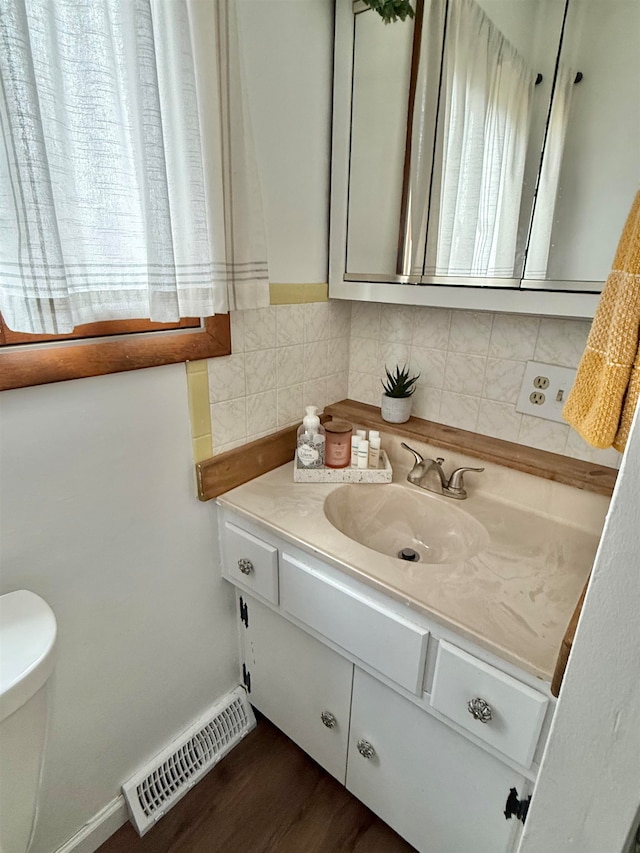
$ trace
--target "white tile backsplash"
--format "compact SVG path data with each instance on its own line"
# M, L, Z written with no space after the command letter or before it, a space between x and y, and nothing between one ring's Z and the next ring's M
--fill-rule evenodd
M563 454L566 448L570 428L567 424L550 421L524 414L518 436L520 442L529 446L548 451Z
M278 306L276 312L276 343L278 347L283 347L304 343L304 310L305 306L301 304Z
M439 420L446 424L470 431L475 431L477 422L480 402L481 398L454 393L445 390L441 392L441 401L439 411Z
M481 396L484 383L486 361L484 357L457 352L448 352L446 361L444 387L446 391L477 397Z
M471 354L486 355L488 351L490 342L493 318L493 314L482 312L473 312L460 310L452 312L448 346L449 351Z
M552 364L556 364L573 368L577 367L585 348L587 338L591 323L584 321L542 318L537 341L534 360Z
M515 406L509 403L499 402L483 398L480 402L477 425L477 431L481 434L513 442L517 442L523 416L515 410Z
M273 306L266 308L231 313L232 355L208 360L213 449L215 455L259 437L301 422L305 405L316 405L320 411L328 404L347 397L349 378L349 341L351 326L351 303L333 302ZM373 356L367 368L375 369L378 342L374 339L365 341ZM379 316L379 306L374 306L373 314Z
M420 374L417 386L425 386L434 389L443 389L445 380L445 371L447 354L446 351L422 348L414 345L411 349L411 358L410 360L412 375Z
M275 347L276 343L276 312L273 307L269 307L244 311L244 346L246 351L262 350Z
M249 438L262 434L277 430L277 394L276 390L270 390L265 392L246 397L247 423L247 434Z
M493 357L525 361L533 359L540 325L540 318L509 314L495 314L493 323L488 351L488 355Z
M414 346L432 349L446 350L448 345L452 311L447 309L419 307L415 309L412 342Z
M304 381L304 347L301 343L297 345L280 347L277 351L277 387L282 388L295 385L300 384Z
M251 395L276 388L277 378L276 349L266 349L262 350L247 352L245 356L246 386L246 391L247 395Z
M482 396L489 400L516 404L518 398L525 370L525 362L508 359L487 357L487 359Z
M245 376L245 352L229 355L210 360L208 373L209 385L209 397L211 404L240 397L246 393Z
M348 397L378 407L385 363L391 368L408 360L413 373L420 373L412 411L418 417L617 468L620 456L613 450L597 450L586 445L569 426L522 415L515 410L526 363L533 358L575 368L583 352L590 326L590 322L521 315L420 307L384 306L367 303L354 303L352 311ZM409 346L408 329L412 321L411 342Z
M350 334L359 337L379 339L381 306L376 303L357 302L352 304L352 317Z
M278 430L296 422L301 419L300 412L304 412L303 383L299 384L277 389L277 422Z
M232 355L209 360L209 381L214 454L301 421L306 404L323 407L346 397L379 407L385 366L408 363L413 373L420 373L412 411L418 417L617 468L621 457L616 451L591 449L568 425L522 415L514 410L527 360L534 359L575 368L583 352L590 326L589 322L508 314L335 301L331 302L276 306L231 314Z
M380 339L383 341L399 343L410 344L412 340L414 308L407 306L400 306L393 305L385 307L385 310L381 312L380 325Z
M325 341L331 336L329 303L327 302L304 304L304 330L305 342L321 341Z
M246 401L244 396L237 399L211 404L211 413L212 439L214 449L220 445L224 445L247 438Z
M325 377L328 372L328 340L317 340L304 345L304 366L305 380L318 379Z

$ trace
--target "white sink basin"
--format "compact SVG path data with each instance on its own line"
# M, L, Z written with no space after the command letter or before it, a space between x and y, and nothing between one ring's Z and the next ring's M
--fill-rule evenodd
M328 495L324 503L324 512L330 523L345 535L363 545L385 555L415 562L431 563L453 563L468 559L486 547L489 542L488 532L483 525L449 499L395 484L381 485L349 484L340 487Z

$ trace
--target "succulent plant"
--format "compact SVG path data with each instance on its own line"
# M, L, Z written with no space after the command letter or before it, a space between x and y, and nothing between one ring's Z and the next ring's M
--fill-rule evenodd
M414 18L414 11L409 0L364 0L364 2L381 16L385 24L399 20L404 21L407 17Z
M410 377L409 373L409 369L406 364L401 368L397 364L392 374L385 365L385 370L387 377L387 381L381 380L386 395L390 397L399 398L404 398L409 397L416 391L415 384L420 374Z

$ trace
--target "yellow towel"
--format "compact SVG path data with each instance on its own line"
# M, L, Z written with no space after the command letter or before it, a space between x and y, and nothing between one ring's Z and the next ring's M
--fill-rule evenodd
M575 383L563 410L563 418L590 444L599 448L613 447L620 452L624 450L640 390L640 190L636 196L623 230L611 270L603 290L578 370Z

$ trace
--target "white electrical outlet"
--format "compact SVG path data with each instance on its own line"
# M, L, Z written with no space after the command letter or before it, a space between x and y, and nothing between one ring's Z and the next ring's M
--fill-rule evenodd
M546 419L564 423L561 413L576 376L576 369L554 365L529 361L526 366L525 372L516 407L518 412Z

